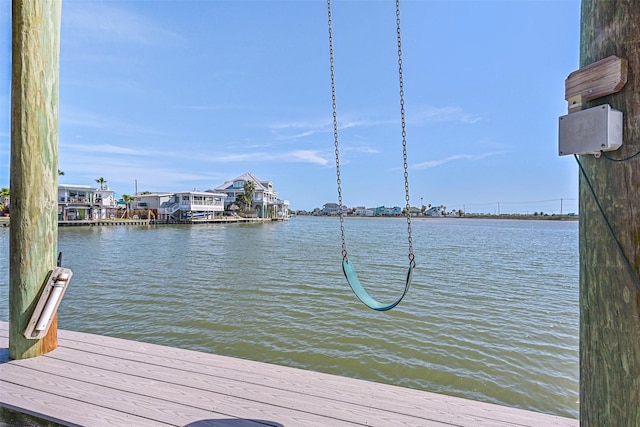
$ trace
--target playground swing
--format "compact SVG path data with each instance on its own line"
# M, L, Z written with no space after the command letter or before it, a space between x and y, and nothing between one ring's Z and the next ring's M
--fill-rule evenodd
M340 172L338 128L336 100L334 57L331 0L327 0L328 6L328 18L330 59L334 138L336 162L336 171L338 198L343 260L342 264L343 272L352 290L363 303L373 310L382 311L390 310L400 303L406 295L410 287L413 270L416 265L413 252L409 194L405 114L404 105L404 99L400 21L400 1L396 0L396 15L400 98L403 154L404 164L404 174L406 209L409 251L409 267L406 278L404 291L401 296L391 303L382 303L373 298L365 289L359 279L354 266L348 259L345 234L344 218Z

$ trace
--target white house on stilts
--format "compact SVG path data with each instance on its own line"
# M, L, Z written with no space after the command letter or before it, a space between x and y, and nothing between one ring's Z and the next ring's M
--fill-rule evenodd
M287 219L289 210L289 200L278 199L278 192L274 189L272 181L263 181L257 178L250 173L246 173L230 181L228 181L213 190L217 193L226 193L225 208L227 209L236 202L238 195L244 194L244 187L246 182L251 181L255 184L255 191L252 198L250 208L252 213L259 218Z

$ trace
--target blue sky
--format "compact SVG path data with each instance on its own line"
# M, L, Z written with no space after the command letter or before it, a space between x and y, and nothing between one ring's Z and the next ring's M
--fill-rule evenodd
M61 36L59 141L60 183L96 185L95 179L103 176L119 196L140 191L209 190L246 172L273 183L281 198L289 199L292 209L312 209L337 200L326 1L320 0L272 1L63 1ZM557 157L557 120L567 112L563 80L579 66L579 0L531 1L455 1L403 0L401 14L405 101L411 205L430 204L476 212L560 212L577 211L577 169L572 157ZM333 1L333 24L343 199L345 206L404 206L404 194L394 1ZM9 187L10 127L10 1L0 1L0 186Z

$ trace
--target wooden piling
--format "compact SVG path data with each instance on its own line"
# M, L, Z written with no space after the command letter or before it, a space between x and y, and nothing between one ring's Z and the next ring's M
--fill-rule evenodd
M22 335L49 273L56 265L57 239L58 122L58 90L61 0L13 0L12 7L11 163L10 182L12 201L11 206L9 289L9 357L13 359L28 358L49 352L57 347L57 318L44 339L28 340Z
M580 341L580 420L582 426L640 426L640 296L637 279L640 274L640 156L628 159L640 150L640 2L636 0L582 0L580 66L584 67L612 55L629 60L627 84L620 92L588 102L587 108L606 103L623 112L623 146L607 155L620 161L586 155L579 156L587 178L580 177ZM596 199L600 202L605 216L596 204ZM603 220L606 215L611 227Z

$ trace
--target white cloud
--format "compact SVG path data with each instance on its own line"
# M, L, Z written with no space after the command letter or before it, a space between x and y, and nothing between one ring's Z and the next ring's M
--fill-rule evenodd
M465 124L473 124L483 120L480 116L467 113L460 107L427 107L412 113L407 111L407 120L408 124L417 125L432 122L453 122ZM295 139L307 137L319 133L333 133L333 124L330 118L329 119L283 122L271 124L269 128L272 133L276 135L278 139ZM338 130L354 129L359 128L371 128L379 126L394 125L400 121L396 118L382 119L363 118L349 113L338 115ZM287 130L295 130L297 133L290 135L286 135Z
M258 163L271 162L309 163L324 166L328 164L329 160L321 155L320 151L316 150L295 150L288 152L272 153L260 152L256 152L241 154L228 154L216 156L209 156L205 159L210 162L221 163L246 162L254 162Z
M352 152L366 154L376 154L380 153L380 150L372 147L366 146L359 146L357 147L347 146L345 147L341 147L340 150L342 152Z
M62 15L63 35L68 33L73 35L82 34L84 39L90 38L112 42L117 41L150 45L161 45L172 42L182 42L182 37L145 17L134 13L121 7L115 7L114 3L96 2L68 2L63 9Z
M413 114L409 110L407 113L408 118L411 118L411 123L444 122L456 122L466 124L473 124L479 122L482 118L479 116L466 113L461 107L434 107L430 106L418 111Z
M395 122L392 120L366 120L362 119L358 120L354 119L352 120L348 120L338 121L339 129L355 128L364 127L371 127L389 124Z
M268 128L271 134L278 140L291 140L304 138L319 133L325 133L331 131L331 122L327 120L308 121L303 121L281 122L270 124Z
M328 127L332 123L328 120L311 120L307 121L302 121L282 122L274 123L268 126L271 130L296 129L313 129L324 128Z
M235 154L226 154L212 157L208 157L206 160L210 162L222 163L241 162L258 161L265 160L269 161L272 160L272 154L261 152L251 152L253 153Z
M475 155L467 154L459 154L447 157L443 159L435 160L428 161L419 163L412 166L412 169L426 169L434 167L440 166L447 163L459 160L468 160L475 161L483 159L492 156L505 153L503 152L489 152L487 153L479 154Z
M89 153L112 154L141 155L147 155L148 152L110 144L74 144L60 143L60 147L66 149L72 150L77 153L80 152Z
M121 120L104 115L97 114L68 104L60 105L59 121L61 129L80 128L88 128L106 130L112 135L129 135L139 137L142 135L149 136L166 136L163 132L157 128L149 128L143 127L132 121ZM77 137L84 137L81 131L73 130Z
M102 176L106 178L108 186L117 191L118 196L125 193L131 194L135 193L135 185L137 180L137 187L139 191L185 191L194 189L205 190L213 187L225 181L228 177L217 174L189 172L184 170L172 170L165 167L152 165L141 168L130 165L121 165L109 162L100 166L99 171L86 164L76 167L64 168L65 176L60 177L60 183L92 185L98 176Z
M313 130L309 130L304 132L292 135L286 136L277 136L276 138L279 140L287 140L298 139L310 136L315 134L317 132Z
M324 166L328 164L328 160L319 155L318 151L314 150L298 150L286 154L283 158L286 161L298 162L318 164L319 165Z
M274 133L278 131L291 129L304 131L299 135L306 136L321 132L333 132L333 123L331 119L326 119L275 123L269 126L270 130ZM338 116L338 125L339 129L343 129L363 127L370 127L392 123L393 121L388 121L351 118L350 115L345 114L346 118L342 119Z
M105 128L113 126L113 121L105 117L79 109L73 106L62 104L64 105L60 105L59 121L61 126L74 126L94 128Z
M213 104L209 105L179 105L175 107L179 109L198 111L229 111L233 110L248 111L260 111L261 109L257 107L253 106L245 105L234 105L228 104L220 105Z

